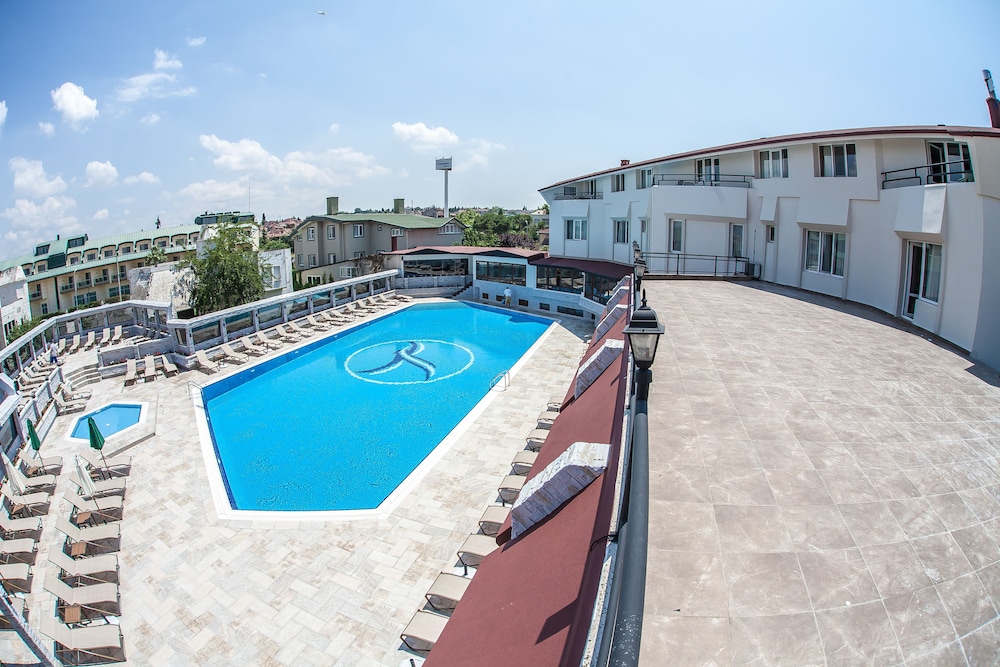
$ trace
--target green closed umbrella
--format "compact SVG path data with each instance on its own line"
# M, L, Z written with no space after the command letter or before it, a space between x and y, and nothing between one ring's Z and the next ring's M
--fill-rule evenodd
M107 463L103 453L103 447L105 443L105 439L93 417L88 417L89 442L91 448L100 452L103 461L107 469Z
M27 430L30 444L32 448L36 453L39 451L41 443L33 424L30 419L27 422Z

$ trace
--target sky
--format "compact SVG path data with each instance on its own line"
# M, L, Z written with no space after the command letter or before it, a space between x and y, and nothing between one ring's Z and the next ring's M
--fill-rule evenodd
M434 169L435 157L454 157L449 179L449 206L540 207L538 189L567 178L635 161L761 137L840 128L916 124L989 125L982 69L993 69L1000 81L1000 3L995 0L790 2L522 1L293 0L134 1L0 0L0 258L28 253L38 241L87 233L91 238L152 228L158 217L165 226L189 224L203 211L250 211L269 220L323 214L326 196L338 196L341 210L389 208L396 197L418 207L444 205L444 176Z

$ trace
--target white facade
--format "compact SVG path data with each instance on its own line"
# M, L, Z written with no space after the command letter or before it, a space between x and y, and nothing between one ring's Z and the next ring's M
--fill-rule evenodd
M4 346L10 339L10 333L17 325L31 320L30 305L26 277L20 265L3 270L0 274L0 319L2 319L3 334L2 339Z
M550 207L550 254L632 264L632 241L644 251L650 273L750 273L766 280L865 304L905 319L968 351L974 357L1000 369L1000 268L993 259L1000 251L1000 129L933 126L857 129L768 138L630 164L554 184L540 191Z
M259 260L265 271L270 277L270 282L265 282L265 298L293 292L292 279L292 253L290 248L283 248L259 252Z

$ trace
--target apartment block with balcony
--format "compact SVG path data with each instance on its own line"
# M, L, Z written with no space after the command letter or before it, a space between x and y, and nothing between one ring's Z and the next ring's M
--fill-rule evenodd
M896 315L954 344L995 368L1000 365L1000 265L993 259L1000 251L1000 129L944 126L907 126L828 131L765 138L630 163L559 182L539 190L550 207L550 253L554 256L632 264L634 241L644 253L650 275L743 274L856 302Z
M358 272L358 259L383 253L423 246L452 245L461 240L465 226L456 219L433 218L404 213L403 199L394 200L393 213L339 213L339 197L328 197L325 214L307 217L293 233L293 269L301 273L303 283L328 281L352 277Z
M36 317L93 303L108 302L128 298L131 292L127 277L129 270L143 267L149 254L154 247L160 248L168 261L180 260L185 253L196 249L196 243L203 228L199 225L184 225L92 239L86 234L38 243L31 254L0 261L0 271L16 266L22 269L27 280L31 317Z

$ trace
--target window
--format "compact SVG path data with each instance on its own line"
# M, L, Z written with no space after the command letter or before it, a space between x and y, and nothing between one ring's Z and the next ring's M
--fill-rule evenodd
M302 254L298 254L297 257L297 264L300 268L305 266L304 261L304 257Z
M788 149L781 149L770 151L765 150L759 152L758 177L763 179L772 178L788 178Z
M720 172L720 162L719 158L705 158L696 160L696 172L698 181L703 181L710 182L719 180Z
M394 227L390 231L390 235L393 237L399 237L403 236L403 229Z
M308 257L308 262L310 267L315 267L316 265L316 255L314 254L309 254Z
M362 251L355 251L352 256L356 259L363 258L366 254Z
M973 182L972 165L968 145L964 143L950 142L928 142L928 149L929 164L927 182L932 183L959 182Z
M87 237L85 236L68 239L67 244L67 248L74 248L83 246L86 241Z
M578 317L584 317L584 312L580 309L558 305L557 308L557 312L561 314L572 315Z
M43 244L45 245L40 245L36 247L35 252L35 256L39 256L43 255L48 254L49 250L49 244Z
M673 219L671 221L671 251L679 253L683 251L683 220Z
M130 295L130 285L126 284L121 286L121 295L126 296Z
M326 238L329 240L334 240L336 237L336 226L331 224L332 225L327 225L326 230Z
M149 247L149 243L143 243L139 245L139 250L142 251L148 251L150 246Z
M636 189L645 189L652 186L652 168L647 169L641 169L636 171Z
M766 225L766 239L768 243L772 243L776 241L776 229L775 225Z
M307 240L310 241L314 241L315 239L315 227L310 227L308 228L307 229Z
M121 251L122 254L131 254L132 250L132 246L124 246Z
M80 258L79 256L75 256L70 258L70 263L71 265L75 265L80 263Z
M104 256L105 258L109 258L114 256L114 250L108 249L104 251Z
M355 267L351 266L344 266L340 268L340 278L350 278L355 277L356 273Z
M587 240L587 219L566 219L566 240Z
M612 192L620 192L625 190L625 173L615 174L612 177Z
M321 276L307 276L308 286L312 286L321 284Z
M302 242L303 239L301 234L297 234L296 237L296 242Z
M857 171L856 144L850 143L819 146L819 171L821 177L857 177Z
M591 179L583 183L583 188L584 192L589 198L593 198L597 196L598 192L597 187L597 183L596 179Z
M41 314L44 315L48 314L48 307L47 303L43 302L40 307L41 309Z
M449 276L456 275L469 275L469 264L467 259L429 259L424 258L417 260L404 260L403 269L405 277Z
M156 242L157 247L164 248L168 245L166 240L161 240Z
M526 265L502 262L495 262L481 261L476 263L476 279L478 280L510 284L522 286L526 286Z
M740 224L733 224L731 227L731 252L730 256L735 257L743 257L744 225Z
M579 270L561 267L545 266L536 266L536 288L582 294L584 287L584 273Z
M48 269L47 268L45 263L40 263L37 269L37 272L44 272Z
M846 234L814 231L807 231L806 255L805 270L840 276L844 275L846 252Z
M353 238L360 238L364 237L365 227L363 224L353 224Z
M327 256L327 264L335 264L336 262L336 254L334 253L328 253Z
M628 244L630 241L630 225L628 220L614 220L615 238L614 242L617 244Z
M909 242L907 293L904 308L904 316L913 318L917 299L937 304L940 296L940 285L942 261L942 246L937 244L918 242Z
M456 224L452 223L444 224L440 229L439 234L453 234L457 233L458 229Z
M95 261L97 257L97 253L88 253L86 257L87 257L87 261Z

